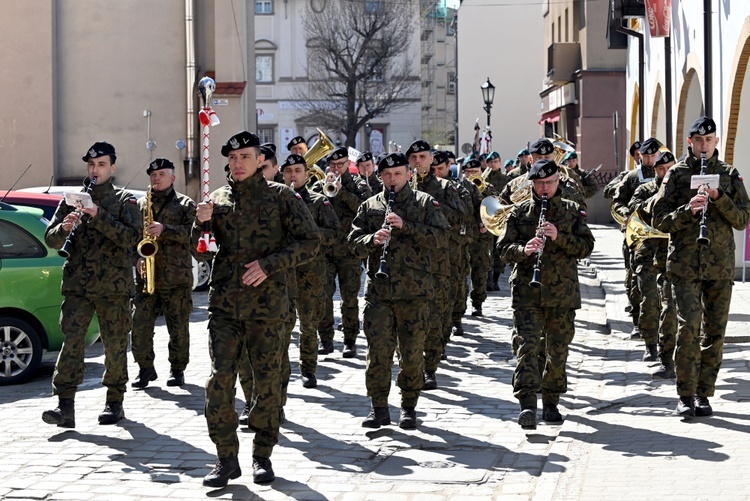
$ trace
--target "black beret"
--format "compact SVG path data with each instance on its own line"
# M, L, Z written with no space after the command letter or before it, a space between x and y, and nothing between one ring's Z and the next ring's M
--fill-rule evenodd
M529 180L542 179L546 178L552 175L558 171L558 165L552 160L546 159L542 159L535 162L530 169L528 178Z
M260 147L260 142L258 136L248 131L242 131L230 137L230 138L221 148L221 156L228 157L229 152L250 147Z
M445 151L438 151L434 153L432 165L436 166L444 163L448 162L448 157Z
M268 159L272 157L276 156L276 145L273 143L265 143L260 146L261 155L262 154L263 154L265 159Z
M87 152L81 159L86 162L91 158L97 158L103 156L112 155L116 155L114 146L106 142L95 142Z
M446 150L445 152L448 158L453 159L455 160L456 158L455 154L451 151L450 150Z
M283 171L285 167L295 165L299 165L301 164L307 167L307 164L303 156L296 154L290 154L286 159L280 166L280 171Z
M344 158L348 158L348 149L345 147L339 147L334 149L332 153L327 157L327 161L329 162L342 159Z
M529 150L527 149L523 149L518 152L517 157L524 156L529 156L530 154Z
M463 162L462 169L471 168L481 168L481 164L479 160L474 158L468 158Z
M422 140L417 140L410 145L406 152L407 157L415 153L426 151L431 151L430 145L426 141Z
M378 172L382 172L384 170L388 168L393 168L403 166L408 166L408 161L404 154L399 152L391 153L385 156L379 160L378 165Z
M701 116L693 122L689 130L689 135L691 138L694 134L703 135L707 135L716 132L716 125L713 119L706 116Z
M640 151L641 143L640 141L636 141L630 146L629 150L631 157L634 156L636 150Z
M369 151L364 151L358 156L355 163L357 164L373 160L373 156L371 152Z
M483 153L478 156L478 160L481 162L483 160L485 160L485 162L487 158L487 154Z
M643 142L640 147L641 154L647 155L651 155L657 153L663 144L657 139L652 137Z
M292 147L298 144L307 144L305 140L302 136L295 136L287 145L287 150L291 150Z
M675 157L670 151L666 150L661 152L654 163L654 167L655 167L673 162L675 162Z
M487 155L486 160L488 162L494 159L501 159L501 158L500 154L496 151L492 151Z
M151 162L145 172L149 175L154 171L165 169L175 169L174 164L169 160L165 158L157 158Z
M545 138L540 138L531 145L529 149L530 153L535 153L539 155L548 155L553 153L554 147L552 143L549 139Z

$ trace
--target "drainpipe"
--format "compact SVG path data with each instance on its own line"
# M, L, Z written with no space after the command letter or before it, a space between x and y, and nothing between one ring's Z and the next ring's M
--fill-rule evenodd
M195 155L196 149L196 139L195 135L196 127L196 116L195 107L196 95L194 88L196 79L195 46L194 0L185 0L185 32L186 54L186 107L187 111L186 122L186 158L184 162L185 166L186 176L189 179L195 177L197 163L197 159Z
M639 108L638 139L642 141L647 137L644 136L645 130L645 110L644 106L645 100L645 59L644 36L643 34L626 28L618 24L617 31L638 39L639 47L638 57L639 59L639 73L638 77L639 87Z
M665 66L665 100L666 122L666 146L670 151L674 151L673 146L673 137L672 133L673 129L672 89L672 71L671 36L664 37Z
M704 80L705 86L704 111L706 116L712 117L713 113L712 108L712 97L713 93L712 88L712 23L711 0L704 0Z

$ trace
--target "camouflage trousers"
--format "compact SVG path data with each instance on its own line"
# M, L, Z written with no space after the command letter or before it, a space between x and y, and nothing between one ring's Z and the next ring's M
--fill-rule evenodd
M638 290L640 294L640 304L637 324L643 340L646 344L657 344L658 340L660 308L660 304L657 283L657 269L650 259L648 262L636 263L635 268L635 276Z
M425 336L424 345L424 353L425 371L434 372L437 370L445 345L445 337L446 329L450 334L452 313L451 304L451 277L446 275L433 274L433 279L435 286L435 291L433 299L429 306L429 327Z
M209 312L209 353L211 360L211 374L206 383L206 398L205 413L210 437L217 449L217 455L221 458L238 454L239 442L237 434L238 416L235 410L235 386L243 350L247 353L252 376L254 393L252 397L249 423L256 431L253 441L253 455L269 458L279 437L281 398L281 368L284 345L284 334L287 318L270 319L261 323L253 320L239 320L222 313Z
M499 237L493 235L491 250L492 250L492 266L491 264L492 271L495 277L503 274L505 270L505 264L502 260L501 255L496 246Z
M723 357L724 338L730 305L733 284L733 280L691 280L671 275L671 279L678 324L675 355L675 364L677 393L681 396L699 396L710 397L714 395L716 381Z
M83 382L84 374L85 336L95 312L98 318L101 339L105 356L104 364L105 368L102 380L103 385L107 387L106 402L122 402L128 381L127 362L127 350L128 336L132 323L131 301L129 296L98 296L94 298L66 295L61 307L60 327L64 337L64 342L59 353L52 381L53 393L61 398L74 398L78 387Z
M450 297L452 300L452 323L455 324L462 320L467 308L468 286L467 280L470 272L468 254L468 246L465 244L461 244L451 253L451 273L452 275ZM450 336L450 324L444 341L447 344Z
M633 254L624 240L622 248L625 268L625 289L631 308L631 314L634 326L638 325L640 310L641 296L637 284L633 268Z
M401 406L412 407L416 406L424 381L424 360L423 356L425 335L429 327L429 301L420 300L378 301L367 301L364 310L364 330L368 345L365 381L368 395L371 399L373 407L387 407L390 389L394 352L398 346L399 368L396 385L401 389Z
M341 300L341 316L345 343L355 342L359 331L358 295L361 287L362 263L361 259L350 255L333 257L326 255L326 282L324 312L318 327L318 333L322 342L332 342L334 337L334 324L333 299L336 289L336 278L338 275L338 284Z
M676 343L677 323L676 310L672 292L671 283L665 270L657 274L657 285L659 293L660 305L659 328L659 358L663 361L673 361Z
M514 310L514 322L515 326L514 343L517 347L517 364L513 377L514 396L518 399L522 408L536 408L536 392L541 389L543 403L558 405L560 394L567 392L567 382L566 365L570 344L573 340L575 329L575 310L562 308L548 308L526 307L521 310ZM538 355L540 351L545 354L544 371L540 371L540 360ZM542 336L546 342L541 343Z
M131 336L131 350L134 358L140 368L153 368L155 357L153 348L154 328L157 317L163 313L169 334L168 353L169 362L172 370L184 371L189 362L189 347L190 341L189 318L193 308L192 293L189 286L166 289L156 289L153 295L145 294L140 290L137 291L134 301L133 326Z
M300 326L299 342L300 360L299 366L301 374L316 373L318 357L318 344L317 333L319 324L325 308L325 283L326 277L314 272L302 272L298 270L297 277L298 289L297 312L299 316Z
M468 250L471 269L471 283L472 285L470 294L471 302L482 303L487 299L486 284L490 269L490 255L492 251L491 246L492 240L483 235L476 238L473 242L469 244Z

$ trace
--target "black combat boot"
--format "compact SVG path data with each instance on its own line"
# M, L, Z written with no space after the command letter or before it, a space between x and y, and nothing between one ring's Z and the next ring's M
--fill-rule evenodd
M493 278L491 271L488 275L486 283L486 291L489 292L493 292L498 290L497 286Z
M345 358L352 358L356 357L357 353L356 345L354 341L350 341L352 342L345 342L345 346L342 352L342 357Z
M643 361L651 362L658 360L657 345L655 344L646 344L645 351L643 357Z
M482 303L477 301L472 301L472 309L471 316L476 316L480 317L483 316L482 307Z
M400 417L398 426L403 429L417 429L417 424L415 408L413 407L402 406L400 413Z
M60 398L57 409L44 411L42 417L43 421L48 424L53 424L65 428L75 428L74 398Z
M184 377L184 371L180 370L171 370L169 379L167 381L167 386L176 386L180 387L185 384Z
M436 373L434 371L430 371L424 370L424 383L423 390L432 390L437 389Z
M452 328L451 333L452 336L464 336L464 331L462 326L462 322L459 318L459 320L455 322Z
M315 373L303 373L301 376L302 386L305 388L315 388L317 385L317 379Z
M208 487L219 488L225 487L227 484L229 479L235 479L241 476L241 471L237 456L231 456L229 457L217 459L214 469L203 479L203 485Z
M138 375L134 381L131 385L133 388L142 389L147 387L150 381L153 381L157 379L157 374L153 366L149 368L140 368Z
M122 402L107 402L103 411L98 418L99 424L103 424L107 425L116 423L125 417Z
M683 417L690 417L695 416L695 409L694 398L691 396L680 396L678 402L676 412Z
M695 396L694 401L694 410L696 416L709 416L713 414L712 408L709 402L708 397Z
M636 340L641 339L641 334L638 326L634 326L633 330L631 331L630 338L632 340Z
M320 341L319 345L318 354L325 355L332 353L334 350L333 341Z
M660 366L657 369L652 375L652 380L660 380L675 379L676 377L674 362L670 359L663 359Z
M535 430L537 426L536 416L537 412L536 407L528 407L522 409L518 416L517 421L521 428L525 430Z
M239 425L244 426L248 426L250 411L250 407L246 404L242 412L239 417Z
M560 423L563 421L562 417L555 404L549 403L543 405L543 412L542 416L544 420L548 423Z
M275 478L275 477L270 458L257 456L253 455L253 477L254 483L259 484L272 482Z
M388 407L373 407L367 417L362 423L362 427L369 428L380 428L381 426L390 425L391 423Z
M494 271L492 272L492 276L493 290L496 291L500 291L499 282L499 280L501 273Z

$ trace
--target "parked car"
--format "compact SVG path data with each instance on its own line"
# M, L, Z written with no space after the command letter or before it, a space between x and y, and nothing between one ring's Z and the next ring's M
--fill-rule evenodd
M48 223L40 209L13 206L0 201L0 385L21 383L33 376L40 364L43 350L59 351L64 340L59 327L60 309L63 298L61 292L62 266L65 259L58 255L56 250L44 244L44 234ZM86 345L92 345L99 337L98 323L95 316L86 335Z
M10 204L30 207L34 207L42 209L47 220L51 220L57 207L65 192L76 190L78 187L64 186L51 186L49 187L40 187L28 188L15 191L11 191L7 193L0 191L0 199ZM197 292L204 291L208 289L211 270L211 261L200 262L193 258L192 261L193 283L193 290ZM145 196L145 191L141 190L129 190L132 194L138 198Z

